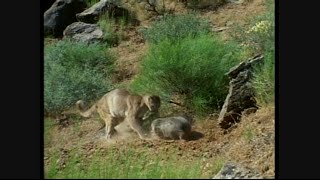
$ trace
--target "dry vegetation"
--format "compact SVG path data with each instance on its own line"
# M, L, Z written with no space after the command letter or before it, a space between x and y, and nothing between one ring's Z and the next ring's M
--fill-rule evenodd
M103 125L95 118L84 120L73 118L70 124L59 123L53 126L50 132L49 138L46 142L45 155L45 163L46 167L52 167L51 163L55 164L55 168L62 170L67 167L75 165L67 158L74 158L72 153L76 152L85 158L79 158L77 163L84 166L83 169L87 170L84 164L89 164L98 157L103 158L110 158L110 153L118 152L112 155L115 159L110 159L108 163L115 164L115 160L131 149L136 154L143 154L146 158L147 163L156 162L156 158L161 158L160 162L164 165L169 166L175 158L185 164L193 164L198 166L189 168L199 172L199 174L195 173L191 178L209 178L219 170L224 162L230 161L240 163L246 166L257 170L266 177L274 177L275 164L274 159L275 154L274 143L275 139L274 134L274 106L269 106L260 109L255 113L243 118L243 120L235 127L227 132L217 126L217 119L213 117L197 123L193 127L193 134L194 140L185 142L181 141L141 141L136 134L129 130L125 124L117 127L120 137L115 140L107 142L99 135L103 132L97 130ZM46 124L55 123L52 119L47 119ZM130 165L139 164L140 159ZM56 177L64 177L61 175L57 172ZM144 162L143 168L148 168ZM97 178L106 178L103 175ZM129 140L128 137L135 137ZM183 175L179 178L187 177ZM97 157L96 153L100 154ZM165 172L158 172L160 174Z
M258 170L264 177L274 177L275 163L275 142L274 125L275 117L273 104L262 106L256 113L243 117L241 122L228 131L220 129L217 124L217 117L209 116L197 119L193 127L194 140L185 142L179 141L141 141L136 134L129 130L124 123L119 128L119 138L113 141L107 142L101 138L101 128L104 123L96 118L82 119L75 115L63 121L57 121L49 118L45 118L45 170L47 178L125 178L209 178L219 171L224 162L231 161L240 163L246 166ZM139 71L139 65L149 46L143 39L137 28L128 26L124 30L124 38L116 47L112 47L111 52L116 56L116 64L112 83L117 83L121 87L126 87L135 77ZM254 0L239 4L226 4L215 10L204 10L201 15L209 19L213 29L220 27L231 27L221 32L225 38L229 38L233 24L248 25L246 20L250 17L257 16L264 12L265 8L262 0ZM167 110L176 111L183 111L180 107L170 104L164 104L161 114L166 115ZM119 171L120 173L112 174L111 171ZM176 173L168 170L176 168ZM99 165L104 166L101 170ZM130 140L125 138L130 136ZM182 8L181 12L186 11ZM95 172L90 174L89 171ZM135 171L140 173L133 173Z

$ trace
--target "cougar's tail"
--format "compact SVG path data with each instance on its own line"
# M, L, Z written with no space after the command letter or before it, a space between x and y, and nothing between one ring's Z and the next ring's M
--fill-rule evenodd
M85 107L85 104L83 100L80 100L76 102L76 105L79 112L81 116L86 117L84 118L88 118L92 116L95 111L96 113L97 108L96 104L95 104L88 109L89 108Z

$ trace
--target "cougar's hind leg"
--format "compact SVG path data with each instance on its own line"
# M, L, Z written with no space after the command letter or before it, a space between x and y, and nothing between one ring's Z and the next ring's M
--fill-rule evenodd
M109 114L105 113L101 110L98 111L98 112L102 120L103 119L105 122L105 133L106 133L105 135L107 139L111 139L111 138L114 134L117 131L113 128L115 127L114 124L116 120Z

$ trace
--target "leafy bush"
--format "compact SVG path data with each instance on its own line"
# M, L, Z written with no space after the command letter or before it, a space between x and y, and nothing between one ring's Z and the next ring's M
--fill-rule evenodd
M224 74L233 66L239 62L238 59L240 51L237 45L231 42L224 42L216 37L208 35L202 35L195 38L189 36L178 43L173 43L169 40L165 40L156 44L151 46L149 52L143 60L141 66L141 72L131 85L131 89L137 92L158 94L164 98L168 98L174 94L178 94L184 96L186 105L195 110L198 115L210 109L220 108L228 92L228 82Z
M112 72L114 59L107 51L97 44L92 44L88 45L84 43L77 43L66 40L62 40L54 44L47 45L45 48L44 67L44 98L45 112L52 115L59 113L69 107L74 105L77 100L82 99L86 101L92 101L99 97L110 89L111 85L108 74Z
M210 32L210 28L209 23L201 19L196 15L192 13L191 14L177 15L165 15L161 20L156 22L148 29L141 30L146 40L152 43L158 43L162 41L163 40L168 39L173 42L175 42L183 39L189 36L195 37L201 34L206 34Z

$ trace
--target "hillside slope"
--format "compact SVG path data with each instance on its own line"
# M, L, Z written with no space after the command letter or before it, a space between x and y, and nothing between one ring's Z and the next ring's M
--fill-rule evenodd
M45 174L46 178L164 178L212 178L226 162L235 162L259 172L264 178L274 178L275 174L275 112L274 104L263 105L256 113L243 117L240 123L227 130L223 130L218 126L217 117L212 115L194 120L192 141L143 141L124 124L117 127L118 135L114 140L106 141L103 137L104 130L98 130L103 126L103 122L97 117L86 119L81 118L77 115L73 115L64 120L59 121L49 118L45 118L45 141L44 148ZM139 30L142 26L129 26L124 28L122 40L117 46L110 48L116 57L116 70L112 81L125 87L133 80L138 73L142 58L148 50L149 45L143 39ZM249 19L262 14L266 8L263 0L249 0L239 4L228 3L215 9L205 9L201 10L201 16L209 19L212 29L220 32L227 40L234 31L233 25L236 24L247 28ZM162 109L165 116L167 109L178 112L185 110L178 106L171 104ZM180 9L182 14L186 9Z

